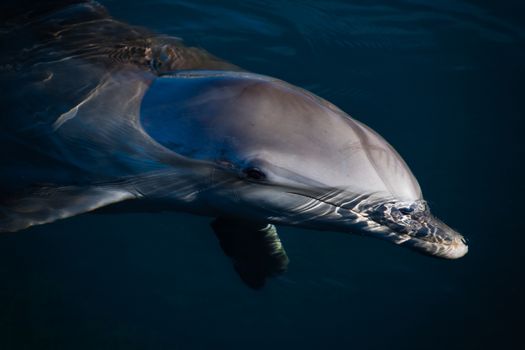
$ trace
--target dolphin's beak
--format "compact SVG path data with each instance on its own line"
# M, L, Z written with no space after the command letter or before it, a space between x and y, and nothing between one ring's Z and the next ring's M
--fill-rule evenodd
M369 212L368 218L385 230L385 234L381 236L398 244L409 247L421 253L441 258L450 259L456 259L465 255L468 251L468 247L463 236L432 215L424 201L419 201L409 206L394 202L381 204Z
M457 259L463 257L468 251L468 247L463 236L449 227L437 218L432 217L428 226L434 228L426 234L417 234L409 238L404 244L422 253L441 258L450 259Z

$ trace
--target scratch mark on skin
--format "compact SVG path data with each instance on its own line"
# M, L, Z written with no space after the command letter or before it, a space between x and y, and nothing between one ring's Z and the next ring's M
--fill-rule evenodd
M53 124L53 131L57 131L64 123L72 119L76 116L78 112L80 107L81 107L92 99L99 94L100 89L102 85L99 85L89 93L87 97L82 101L74 107L72 108L68 111L60 115L60 116Z
M54 74L53 72L49 72L48 76L44 79L41 81L45 83L49 81L53 78Z

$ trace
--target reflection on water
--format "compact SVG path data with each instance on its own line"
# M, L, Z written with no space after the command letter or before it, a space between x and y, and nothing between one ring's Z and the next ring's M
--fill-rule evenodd
M190 45L201 47L247 70L277 77L317 93L377 130L401 153L414 172L437 215L470 238L471 252L464 259L452 262L429 259L391 245L361 237L283 228L280 234L291 261L288 273L257 293L242 286L210 231L207 219L179 214L85 215L0 238L0 348L86 348L255 348L298 348L317 349L322 347L368 349L401 348L480 348L494 343L507 348L516 339L517 317L522 314L524 290L520 247L523 242L518 201L523 189L520 179L523 149L519 132L523 126L524 30L516 4L500 5L461 1L401 1L370 4L366 1L244 1L155 1L102 1L114 17L166 34L183 38Z

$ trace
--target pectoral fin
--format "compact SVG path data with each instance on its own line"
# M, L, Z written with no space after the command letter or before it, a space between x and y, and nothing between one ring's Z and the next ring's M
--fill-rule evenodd
M221 247L225 254L231 258L235 269L246 284L252 288L258 289L263 287L267 278L280 274L286 271L289 260L278 235L275 226L271 224L220 217L213 221L211 225L220 243Z

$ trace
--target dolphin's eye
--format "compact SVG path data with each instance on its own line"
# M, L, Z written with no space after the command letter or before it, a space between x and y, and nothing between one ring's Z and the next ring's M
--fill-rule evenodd
M255 180L263 180L267 177L266 176L260 169L256 168L248 168L244 170L243 169L244 174L249 178Z

